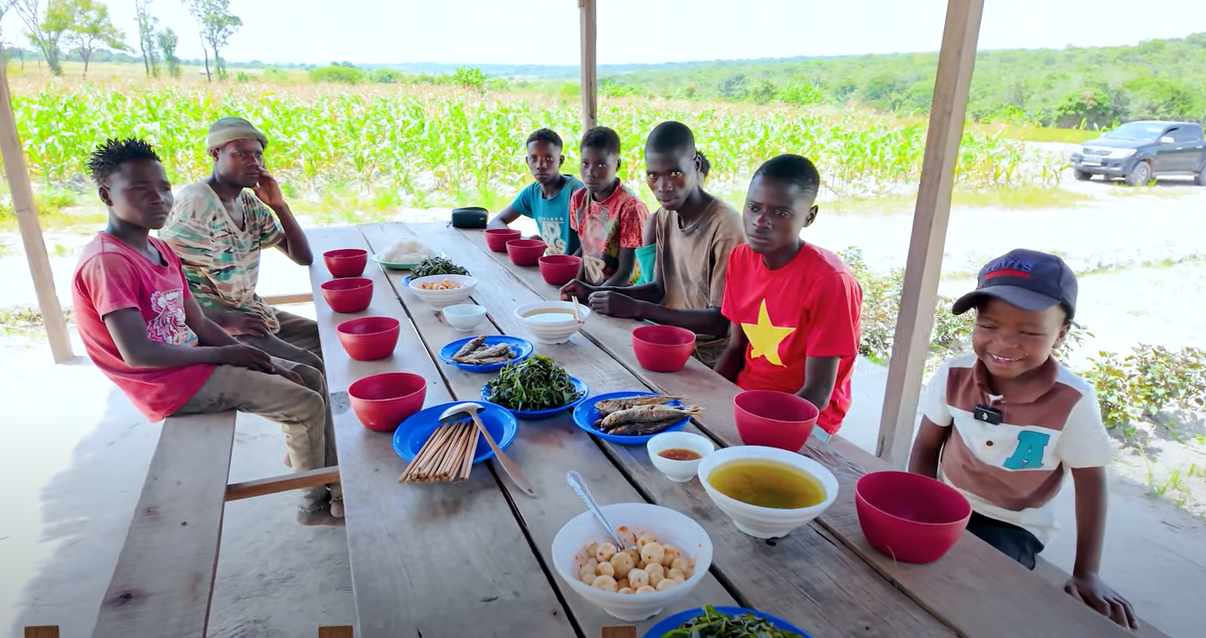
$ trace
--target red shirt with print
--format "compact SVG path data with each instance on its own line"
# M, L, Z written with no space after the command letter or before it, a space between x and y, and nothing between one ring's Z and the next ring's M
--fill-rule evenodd
M620 183L606 200L599 202L589 197L587 188L580 188L572 194L570 205L570 226L579 236L587 283L593 285L600 285L615 274L619 264L619 253L621 248L640 248L643 244L643 230L648 211L645 205ZM638 268L634 267L633 282L639 275Z
M87 353L97 367L117 385L134 405L152 422L164 419L183 407L211 376L214 365L197 364L174 368L135 368L124 361L104 321L105 316L115 311L132 308L140 310L150 340L169 344L198 346L199 339L185 321L184 300L191 295L178 257L166 244L153 237L148 241L157 249L166 265L152 263L150 259L109 234L102 232L86 246L77 266L73 282L73 304L76 323Z
M765 266L760 255L752 251L748 245L739 245L732 251L728 263L722 313L736 326L740 327L749 341L744 364L736 382L744 390L774 390L796 394L805 383L805 361L807 357L839 357L837 377L829 405L821 407L818 425L830 435L838 431L851 403L851 379L859 345L862 293L860 285L837 254L803 242L798 254L783 268L772 270Z

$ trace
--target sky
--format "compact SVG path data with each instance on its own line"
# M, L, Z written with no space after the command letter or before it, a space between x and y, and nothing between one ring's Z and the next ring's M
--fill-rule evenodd
M231 9L244 23L223 53L227 60L325 64L336 60L363 63L435 62L576 65L579 59L579 13L576 0L347 0L231 0ZM603 65L703 60L933 51L939 49L946 0L737 0L598 0L598 63ZM1095 0L1089 4L1067 0L987 0L980 38L980 49L1049 48L1134 44L1150 38L1181 37L1206 30L1206 13L1201 0L1148 0L1138 12L1134 0ZM153 0L150 11L180 35L179 56L200 59L202 51L195 24L179 0ZM109 0L110 14L134 44L134 0ZM20 22L11 10L2 23L6 44L20 36Z

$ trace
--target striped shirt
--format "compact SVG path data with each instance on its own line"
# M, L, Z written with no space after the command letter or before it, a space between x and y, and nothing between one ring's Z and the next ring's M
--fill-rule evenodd
M977 513L1024 528L1034 534L1045 546L1058 531L1053 502L1070 468L1104 467L1112 458L1113 448L1101 418L1093 387L1051 358L1036 371L1036 377L1024 390L1002 397L990 394L987 370L973 353L948 362L934 375L921 397L920 408L924 416L938 427L955 426L943 449L940 467L941 478L966 496ZM991 406L1002 414L1002 423L994 425L973 418L977 405Z

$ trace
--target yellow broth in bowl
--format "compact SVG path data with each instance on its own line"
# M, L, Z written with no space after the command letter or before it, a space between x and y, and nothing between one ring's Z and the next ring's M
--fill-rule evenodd
M714 489L731 498L755 506L779 509L798 509L812 507L826 501L826 492L820 481L809 474L789 464L766 459L735 460L715 468L708 477L708 481Z

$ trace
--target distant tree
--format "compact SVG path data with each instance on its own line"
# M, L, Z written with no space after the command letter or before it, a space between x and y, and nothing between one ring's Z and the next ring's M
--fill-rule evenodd
M156 43L160 52L161 52L169 74L172 78L179 78L181 74L181 69L180 60L175 53L178 45L178 37L169 26L155 33Z
M759 104L767 104L774 100L777 94L778 90L773 81L767 79L761 81L757 87L749 94L750 99Z
M152 0L135 0L136 10L136 20L138 24L139 46L144 64L145 71L148 77L154 77L158 75L158 62L156 52L157 48L155 42L158 19L149 14L149 6Z
M379 68L372 71L370 75L370 80L375 83L392 84L402 83L403 78L403 74L397 70L385 68Z
M463 87L475 89L480 92L485 93L489 77L479 69L474 67L460 66L456 70L452 75L450 79L452 84Z
M39 0L14 0L13 7L27 29L26 36L34 46L41 51L53 75L62 75L61 57L62 53L60 46L71 25L70 15L67 9L65 0L49 0L44 16L40 9Z
M242 25L241 18L232 14L229 9L230 0L182 0L184 4L198 24L205 54L205 69L208 81L212 81L212 75L210 71L208 52L213 51L219 79L224 79L226 74L225 63L221 56L221 51L226 45L228 40Z
M1178 82L1166 78L1144 77L1129 81L1123 85L1130 95L1130 102L1127 114L1128 119L1187 119L1197 111L1196 104L1197 96Z
M861 88L861 99L880 108L895 112L899 110L905 101L907 91L911 83L905 78L897 74L889 74L885 73L872 76Z
M324 67L311 69L308 74L312 82L319 83L358 84L365 82L368 77L366 70L354 66L348 67L337 63Z
M801 106L823 103L826 99L826 94L820 87L814 84L806 82L792 82L778 93L778 99L786 104Z
M746 85L746 78L744 74L735 74L725 77L717 86L717 91L721 98L729 100L737 100L745 98L748 93L748 89Z
M128 50L124 33L113 24L110 18L107 5L91 0L64 0L65 10L69 14L70 26L64 39L67 44L72 45L79 54L84 64L84 75L86 76L93 52L102 45L115 50Z

